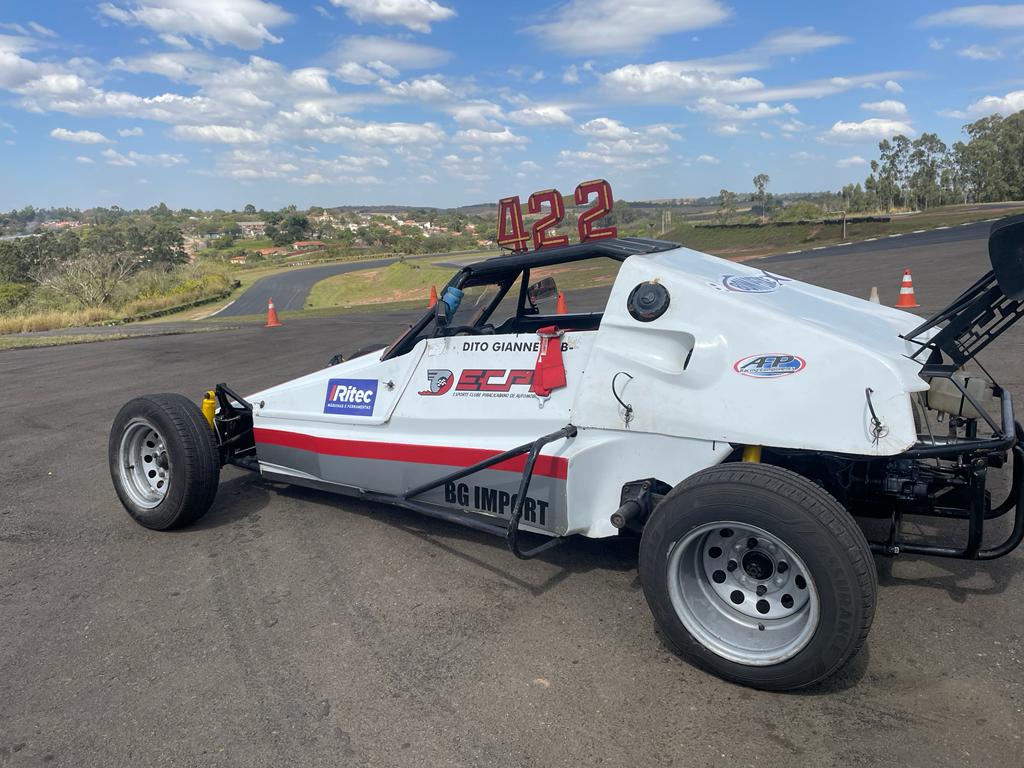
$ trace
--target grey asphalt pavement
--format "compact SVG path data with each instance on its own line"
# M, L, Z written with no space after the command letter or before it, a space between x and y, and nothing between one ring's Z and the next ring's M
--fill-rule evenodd
M130 521L109 485L106 432L120 404L139 393L173 391L195 397L218 380L249 392L315 369L333 354L391 340L415 312L292 321L277 329L248 326L220 333L130 339L80 346L0 352L0 678L0 765L103 766L689 766L1020 766L1024 755L1024 555L984 563L919 559L877 560L882 589L868 645L839 678L806 693L776 696L729 685L678 660L659 640L636 577L636 545L623 541L573 541L533 562L516 561L497 540L395 509L272 484L228 467L214 507L198 526L174 533L151 533ZM983 238L903 247L762 260L765 269L863 296L877 284L886 303L894 302L903 267L911 267L923 312L940 307L987 268ZM983 362L1024 402L1024 328L1015 328L985 353Z
M277 312L303 309L309 292L316 283L328 277L359 270L388 265L397 259L391 258L377 260L345 262L313 267L298 267L292 270L259 279L231 304L216 314L220 317L224 317L266 314L269 299L273 298Z
M801 251L797 254L783 254L764 258L775 260L793 260L794 255L804 259L816 259L827 256L843 256L849 251L855 253L895 253L910 248L937 246L944 249L954 245L986 238L992 222L981 221L965 224L886 236L853 242L847 245L821 246Z

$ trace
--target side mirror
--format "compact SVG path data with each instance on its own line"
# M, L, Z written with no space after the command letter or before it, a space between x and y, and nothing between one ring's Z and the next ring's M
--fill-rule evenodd
M994 223L991 228L988 243L989 256L996 279L1001 290L1007 297L1017 300L1024 300L1024 215L1019 215Z
M527 296L532 306L536 306L542 301L557 296L558 291L555 279L550 275L530 285L527 290Z

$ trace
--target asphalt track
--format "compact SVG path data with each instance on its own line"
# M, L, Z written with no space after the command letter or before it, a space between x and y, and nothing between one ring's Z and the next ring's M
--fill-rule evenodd
M107 471L106 432L120 404L140 392L178 391L195 397L212 382L228 381L243 393L314 370L335 353L389 340L410 320L408 312L295 321L273 330L252 325L216 333L131 339L71 347L0 351L0 765L105 766L724 766L1020 766L1024 752L1024 555L983 563L918 559L878 560L881 590L874 626L865 649L838 678L807 693L775 696L729 685L681 662L659 641L636 578L636 545L618 541L574 541L531 562L516 561L497 540L391 508L269 484L235 468L225 470L215 506L197 527L174 533L151 533L129 521L112 492ZM894 301L903 267L911 267L923 313L940 307L987 268L983 238L873 250L848 247L758 261L773 272L864 296L876 284L886 304ZM1017 327L984 353L986 366L1024 402L1024 329Z
M235 301L216 314L220 317L225 317L266 314L269 299L273 298L277 312L303 310L307 296L314 285L323 279L345 273L392 264L397 259L389 258L377 260L339 263L316 267L298 267L293 270L265 277L258 280Z

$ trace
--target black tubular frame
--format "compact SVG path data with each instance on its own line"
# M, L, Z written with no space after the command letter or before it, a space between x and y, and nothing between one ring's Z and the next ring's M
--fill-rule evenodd
M444 511L443 519L462 524L473 523L470 527L490 533L503 536L510 551L519 559L529 559L564 542L564 537L553 537L538 546L525 550L520 547L518 537L520 531L519 526L536 461L543 447L555 441L575 437L578 429L571 424L559 430L541 437L530 443L524 444L452 473L414 488L400 495L386 498L393 503L438 517L443 515L425 511L423 503L412 501L415 497L513 458L527 454L527 458L519 485L516 503L506 527L491 523L484 523L474 516L463 513Z
M898 538L903 513L898 508L893 511L888 538L885 542L869 541L872 551L888 555L905 553L965 559L986 560L998 558L1014 550L1024 539L1024 446L1024 429L1015 419L1011 393L996 386L996 392L1000 398L1001 426L997 424L957 378L953 376L957 366L932 364L924 366L920 375L947 378L952 382L993 431L992 438L959 438L943 444L920 443L896 457L919 460L938 459L956 460L969 467L970 504L963 514L934 514L926 516L950 518L966 518L968 522L967 543L962 547L948 547L922 543L905 543ZM992 510L987 509L986 484L989 455L1002 453L1011 450L1013 464L1011 485L1006 499ZM1003 542L996 546L982 549L985 522L1008 512L1014 508L1014 522L1011 532Z

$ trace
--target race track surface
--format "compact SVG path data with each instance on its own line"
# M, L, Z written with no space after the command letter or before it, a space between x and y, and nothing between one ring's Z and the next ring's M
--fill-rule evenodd
M306 299L314 284L326 278L349 272L383 266L393 263L396 259L388 258L377 260L339 263L316 267L298 267L293 270L265 277L258 280L229 306L217 313L218 317L266 314L269 299L273 298L277 312L304 310Z
M274 330L251 326L216 333L134 339L68 347L0 352L0 697L0 765L97 766L484 766L488 768L568 766L1020 766L1024 752L1024 556L1019 552L991 563L879 558L880 601L868 644L841 676L809 693L774 695L732 686L678 660L657 636L637 578L635 543L575 540L535 561L519 562L495 539L388 507L272 484L236 468L225 469L215 506L198 526L173 533L152 533L131 522L113 494L107 468L107 430L121 404L139 393L171 391L197 398L211 383L226 381L244 393L312 371L334 354L392 340L416 312L294 321ZM894 302L903 267L911 267L923 312L938 308L987 269L984 240L980 236L882 250L845 248L752 262L772 271L863 296L877 284L886 303ZM1024 328L1016 328L985 352L985 365L1024 402ZM827 412L798 414L828 427Z

